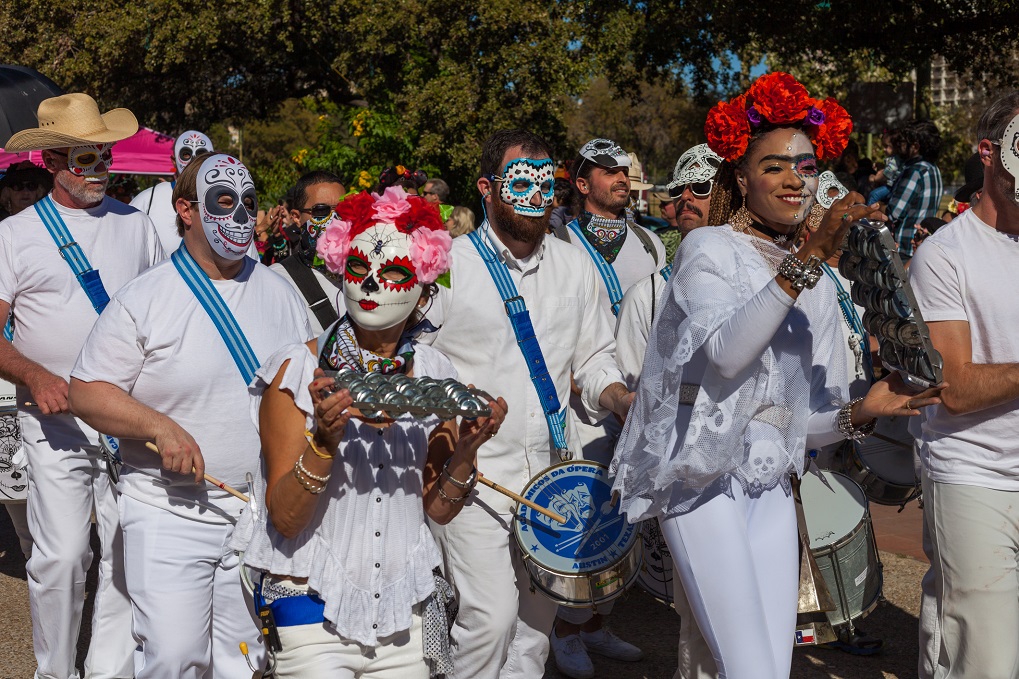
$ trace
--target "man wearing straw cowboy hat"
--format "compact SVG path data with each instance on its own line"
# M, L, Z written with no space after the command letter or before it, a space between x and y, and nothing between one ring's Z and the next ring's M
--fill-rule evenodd
M68 379L77 354L111 294L164 256L150 220L137 210L105 196L113 142L132 136L139 129L135 116L124 108L101 114L93 98L76 92L42 101L38 110L39 127L18 132L5 145L7 152L41 150L44 163L54 177L53 191L33 206L0 223L0 319L13 310L16 326L13 342L0 339L0 376L15 383L29 476L28 523L35 545L27 567L38 679L76 678L75 657L84 597L85 575L92 557L89 545L90 520L94 510L102 551L93 615L91 644L85 664L86 677L134 677L130 610L123 583L117 498L100 463L97 432L69 413Z

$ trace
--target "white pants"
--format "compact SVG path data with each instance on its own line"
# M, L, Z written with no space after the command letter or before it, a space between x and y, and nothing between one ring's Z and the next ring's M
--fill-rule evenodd
M678 666L673 679L714 679L718 674L717 666L710 648L701 633L682 584L677 574L673 582L673 597L675 609L681 620L678 647Z
M717 664L718 676L727 679L787 679L790 673L797 608L798 572L798 540L793 500L780 487L765 492L757 499L745 497L738 483L732 481L733 499L721 494L686 514L659 521L674 561L674 577L678 574L685 589L693 616Z
M121 495L121 517L123 529L127 588L132 604L134 637L141 646L143 660L136 679L250 679L252 674L239 650L239 642L246 642L253 662L261 668L265 654L253 608L241 585L238 556L227 545L235 526L194 521Z
M27 568L34 643L38 679L66 679L77 676L75 657L85 593L85 577L93 557L89 544L93 510L102 549L93 614L91 640L85 666L85 678L129 678L134 676L133 654L135 645L130 633L131 611L124 586L121 536L118 524L116 489L112 488L103 466L98 460L98 434L81 421L65 416L36 418L22 413L20 422L28 466L29 488L27 506L28 524L34 544Z
M459 613L451 633L454 671L448 679L532 679L542 676L550 645L548 638L559 606L539 592L530 592L530 581L517 551L515 539L512 534L512 515L491 514L487 507L476 502L464 507L460 514L447 526L431 524L432 531L443 553L446 575L458 596Z
M921 622L921 629L934 630L937 653L933 676L937 679L961 677L968 679L1016 679L1019 675L1019 591L1017 560L1019 555L1019 493L931 481L925 470L922 476L925 523L930 531L931 559L936 606L921 606L921 615L937 615L933 623ZM921 650L929 643L921 637Z
M18 538L20 547L25 557L26 561L31 557L32 545L32 540L30 531L28 526L27 507L27 502L12 502L3 504L9 516Z
M275 676L279 679L429 679L430 667L424 656L421 607L416 605L410 629L379 639L378 647L367 647L339 636L331 626L322 623L278 628L282 649L277 655L277 667Z

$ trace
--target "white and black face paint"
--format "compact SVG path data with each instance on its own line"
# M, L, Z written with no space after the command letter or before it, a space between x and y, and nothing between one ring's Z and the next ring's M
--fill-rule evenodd
M1019 116L1015 116L1010 122L1006 128L1000 143L1001 161L1005 168L1015 179L1013 199L1019 204Z
M239 160L224 154L215 154L203 160L197 176L197 201L205 234L214 251L225 259L238 260L244 257L253 239L257 213L257 201L254 183L248 170Z
M840 183L833 172L829 171L825 171L820 174L818 178L818 187L816 195L816 202L827 210L830 209L834 202L843 198L849 193L848 189Z
M189 163L195 158L213 151L213 146L209 137L198 131L190 130L181 134L177 139L174 145L174 160L178 173L182 172Z
M503 171L500 186L500 199L505 203L512 206L517 214L530 217L541 217L552 203L554 196L554 180L555 166L551 159L534 160L529 158L517 158L508 162ZM536 194L540 196L540 203L536 206L532 200Z

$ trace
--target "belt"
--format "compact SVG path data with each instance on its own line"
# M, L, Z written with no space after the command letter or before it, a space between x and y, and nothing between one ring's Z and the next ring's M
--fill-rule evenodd
M693 406L695 402L700 389L700 385L689 383L681 383L679 393L679 404L684 405Z
M787 430L791 420L792 413L787 407L778 405L768 407L764 410L757 413L752 420L769 424L780 430Z

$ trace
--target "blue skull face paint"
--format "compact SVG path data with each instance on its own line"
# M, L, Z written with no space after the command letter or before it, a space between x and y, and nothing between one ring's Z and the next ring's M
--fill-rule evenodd
M551 159L536 160L527 158L518 158L507 162L500 180L500 197L503 202L512 206L517 214L530 217L541 217L552 203L554 195L554 178L555 166ZM541 197L540 205L535 205L532 200L536 193Z

